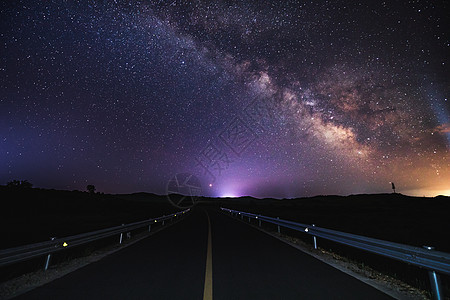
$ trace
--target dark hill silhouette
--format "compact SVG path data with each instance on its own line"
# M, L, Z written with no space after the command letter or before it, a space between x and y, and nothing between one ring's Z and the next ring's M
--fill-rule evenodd
M147 202L151 201L153 203L162 203L167 204L167 198L166 196L158 195L153 193L143 192L136 192L138 193L126 194L114 194L117 198L129 201L136 201Z
M164 196L160 196L148 193L140 193L129 195L114 195L73 191L41 189L12 189L0 185L0 232L2 236L2 248L4 248L48 240L52 236L61 237L132 222L162 215L178 211L168 203Z
M450 232L450 222L448 222L448 213L450 209L450 197L445 196L429 197L416 197L408 196L397 193L384 194L360 194L345 196L332 195L328 196L316 196L308 198L284 199L280 200L267 198L259 199L248 197L216 199L210 203L229 208L258 213L269 216L278 217L337 230L416 246L431 245L442 251L450 252L450 240L443 237L442 232Z
M447 215L450 210L450 197L440 196L432 198L407 196L397 193L388 194L360 194L345 196L331 195L306 198L286 199L257 198L249 196L234 198L215 198L199 197L198 200L201 205L221 206L293 220L304 223L313 223L323 227L419 246L427 244L450 253L450 241L442 238L441 232L450 232L450 224L447 220ZM46 240L51 236L64 236L135 221L176 211L177 209L171 205L166 196L143 192L115 195L83 192L40 189L12 189L0 185L0 224L4 238L3 243L4 247Z

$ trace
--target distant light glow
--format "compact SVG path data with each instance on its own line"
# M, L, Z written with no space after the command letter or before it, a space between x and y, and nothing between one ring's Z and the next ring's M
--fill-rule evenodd
M450 189L410 189L412 190L407 190L401 193L403 194L411 196L415 196L422 197L422 196L429 197L433 197L441 195L446 196L450 196Z
M229 193L225 193L227 194L223 194L223 195L219 197L224 198L233 198L240 197L234 194Z

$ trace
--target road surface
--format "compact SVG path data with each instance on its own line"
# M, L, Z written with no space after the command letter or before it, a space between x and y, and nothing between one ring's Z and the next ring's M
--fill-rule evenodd
M216 210L196 207L186 219L126 248L54 281L20 296L15 299L212 299L393 299L370 286L276 239Z

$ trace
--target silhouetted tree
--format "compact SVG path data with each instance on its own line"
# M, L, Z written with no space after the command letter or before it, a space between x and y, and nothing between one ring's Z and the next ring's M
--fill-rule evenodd
M26 180L21 180L23 181L18 180L14 180L9 182L8 182L6 186L10 188L24 189L31 188L32 188L33 184L32 184Z
M393 191L393 193L396 193L396 188L394 183L392 181L391 183Z
M87 187L86 187L88 191L90 194L94 194L96 189L94 185L87 185Z
M21 182L17 180L13 180L13 181L8 182L6 186L10 188L15 188L19 187L20 183Z

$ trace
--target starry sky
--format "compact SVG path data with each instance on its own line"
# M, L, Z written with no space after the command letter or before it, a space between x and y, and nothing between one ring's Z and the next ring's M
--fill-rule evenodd
M26 1L2 1L0 23L0 185L15 179L31 181L35 187L85 190L87 184L94 184L99 192L126 193L142 191L166 194L169 180L179 173L194 175L201 182L203 196L246 196L287 198L318 195L391 192L391 182L395 183L398 192L410 195L450 195L450 40L449 3L444 1L194 1Z

